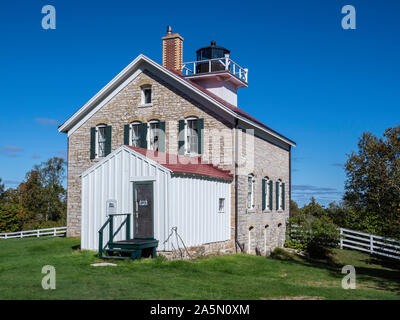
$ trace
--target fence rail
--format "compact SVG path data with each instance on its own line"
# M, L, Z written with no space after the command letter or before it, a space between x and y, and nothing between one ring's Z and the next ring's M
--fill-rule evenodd
M380 236L352 230L343 228L340 228L340 240L339 244L341 249L348 248L361 251L392 258L400 260L400 241L398 240L387 238Z
M339 243L340 249L348 248L365 252L372 254L379 255L396 259L400 259L400 240L397 240L367 233L344 228L339 228L340 235L339 238ZM306 241L299 238L299 226L295 225L291 225L289 237L300 242ZM309 235L309 231L305 232Z
M52 236L57 237L64 236L66 235L67 227L54 227L56 228L51 228L32 230L22 231L7 233L0 233L0 239L22 238L29 237L33 237Z

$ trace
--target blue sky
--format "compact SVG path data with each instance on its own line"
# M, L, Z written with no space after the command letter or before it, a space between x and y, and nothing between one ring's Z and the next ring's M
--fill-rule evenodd
M52 157L66 155L67 137L57 132L57 127L78 109L140 53L161 63L161 39L168 24L184 37L184 61L192 61L195 57L195 50L213 40L230 49L232 59L249 70L249 87L239 90L239 107L298 143L293 152L293 199L302 204L314 195L323 205L341 198L345 177L343 166L347 154L356 149L357 139L365 130L380 135L384 129L399 124L400 114L400 45L400 1L372 0L322 1L306 0L203 2L147 1L83 1L30 1L2 2L0 13L0 85L1 95L0 176L8 187L15 187L33 165ZM341 26L341 9L346 3L356 7L357 30L343 30ZM41 29L42 7L51 3L56 9L56 30Z

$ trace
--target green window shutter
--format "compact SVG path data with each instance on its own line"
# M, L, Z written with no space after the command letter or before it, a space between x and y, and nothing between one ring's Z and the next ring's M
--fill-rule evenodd
M141 123L140 128L140 147L143 148L147 149L147 123Z
M124 145L130 145L129 138L129 134L130 126L128 125L124 125Z
M279 182L276 182L276 210L279 210Z
M111 126L107 126L106 129L106 134L105 151L105 156L109 155L111 152L111 142L112 132L112 128Z
M282 183L282 209L285 210L285 183Z
M90 128L90 159L94 159L96 156L96 145L95 147L96 139L96 129L97 128L94 127Z
M262 210L265 210L266 208L266 183L265 179L262 179Z
M272 210L273 208L273 183L271 179L269 182L269 209Z
M164 152L165 152L165 138L166 134L165 127L165 122L160 122L159 125L160 131L162 131L159 135L159 151Z
M197 123L198 127L198 154L202 154L202 149L203 151L202 144L202 139L204 128L204 119L198 119Z
M184 131L185 121L183 120L179 120L178 123L178 154L179 154L183 155L185 151L184 149L185 137Z

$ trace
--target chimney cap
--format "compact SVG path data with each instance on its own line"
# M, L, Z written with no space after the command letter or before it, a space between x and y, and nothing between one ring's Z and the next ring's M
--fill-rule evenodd
M216 41L212 40L211 42L211 46L216 46Z
M167 34L171 34L172 32L172 28L169 24L167 27Z

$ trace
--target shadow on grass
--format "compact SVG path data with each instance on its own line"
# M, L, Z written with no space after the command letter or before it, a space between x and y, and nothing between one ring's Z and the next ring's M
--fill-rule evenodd
M345 277L341 272L343 265L354 265L356 272L356 276L363 281L368 281L368 284L362 286L365 287L390 291L400 295L400 269L399 262L396 262L390 259L381 258L376 256L363 255L349 260L345 259L341 262L340 255L332 254L324 259L312 259L282 250L274 254L271 254L271 258L284 261L288 261L310 267L315 267L321 269L328 270L331 276L339 279Z

